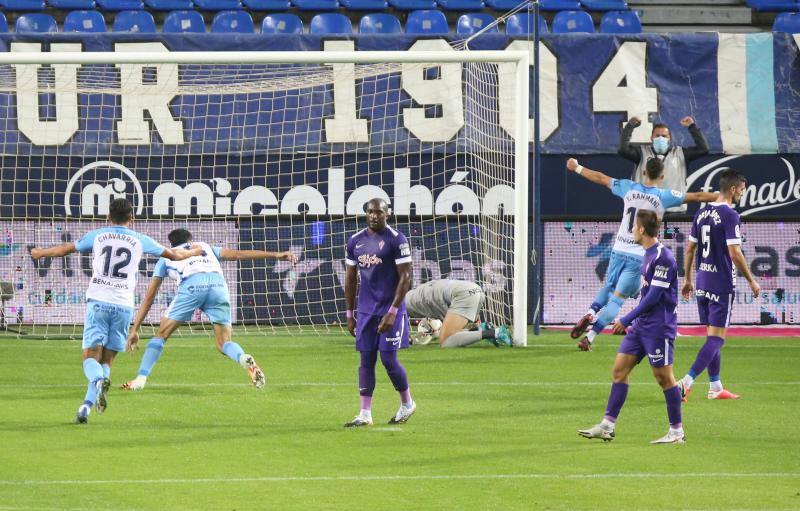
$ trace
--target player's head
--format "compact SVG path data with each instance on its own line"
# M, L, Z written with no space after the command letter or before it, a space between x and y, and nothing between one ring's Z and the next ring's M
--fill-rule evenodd
M385 230L387 220L390 215L390 211L387 202L383 199L379 198L375 198L368 201L366 208L366 215L369 229L377 232Z
M720 174L719 185L719 189L721 194L732 203L735 203L739 202L745 189L746 181L742 173L733 169L727 169Z
M645 173L647 177L650 181L656 182L661 180L664 176L664 166L662 161L658 158L650 158L646 163L645 169Z
M109 208L108 220L112 223L118 225L126 225L133 219L133 208L130 202L124 198L118 198L111 201Z
M644 210L638 210L636 217L636 222L632 232L633 237L636 243L641 244L648 238L656 238L660 227L660 222L658 216L654 211Z
M179 228L175 229L168 234L168 239L172 247L180 246L189 242L192 240L192 235L187 229Z
M654 152L658 154L664 154L668 151L671 139L670 131L667 125L662 123L654 123L651 138Z

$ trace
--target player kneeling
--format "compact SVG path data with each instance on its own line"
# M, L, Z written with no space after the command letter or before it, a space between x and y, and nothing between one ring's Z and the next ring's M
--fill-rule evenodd
M193 246L202 248L202 254L180 262L170 262L162 257L157 263L145 297L138 311L127 342L127 352L137 348L139 341L138 330L149 311L165 276L169 276L179 282L177 293L160 323L157 334L151 339L143 356L137 377L121 386L126 390L142 390L154 366L160 357L167 340L181 324L190 320L197 308L203 311L213 324L217 348L220 352L247 369L253 384L260 389L266 384L265 375L252 356L245 353L239 344L231 340L231 317L229 291L219 261L229 260L276 259L296 262L296 256L290 252L271 252L255 250L234 250L211 246L202 242L192 242L191 233L185 229L175 229L167 236L173 247L183 246L191 242Z
M677 264L671 252L655 239L660 225L657 215L654 211L640 210L636 216L636 223L632 230L633 239L645 249L641 272L643 279L642 299L636 308L614 324L614 333L623 333L628 326L632 325L620 345L613 367L613 381L604 418L599 424L584 430L579 430L578 434L586 438L599 438L605 441L613 440L617 418L627 397L629 376L636 365L644 358L648 358L655 378L663 390L670 427L667 435L650 443L659 444L684 442L681 412L681 393L673 374L674 348L674 339L677 332L677 320L676 309L678 296L677 281Z
M406 307L410 316L426 318L421 320L417 344L426 344L435 337L438 329L438 339L440 346L445 348L469 346L485 339L496 346L504 345L512 346L513 342L509 329L505 326L494 327L487 323L480 323L478 329L465 330L471 322L478 323L479 312L484 304L485 296L480 286L472 282L448 279L436 279L421 285L406 294ZM441 326L435 329L437 320Z

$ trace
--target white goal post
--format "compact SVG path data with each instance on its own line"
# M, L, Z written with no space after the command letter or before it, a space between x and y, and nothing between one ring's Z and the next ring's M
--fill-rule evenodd
M198 52L138 51L118 43L115 52L79 52L73 44L51 42L51 52L42 51L36 43L12 43L12 51L0 53L0 96L16 96L17 127L0 128L3 180L13 182L0 191L0 223L9 238L27 246L57 243L102 224L110 197L129 196L134 204L138 228L165 244L168 230L184 225L210 243L289 249L304 256L294 269L270 261L226 268L234 303L234 322L259 330L298 324L320 332L340 323L339 259L346 240L362 220L359 210L371 193L387 197L421 264L414 280L437 277L472 278L486 285L488 320L512 324L516 345L527 345L529 200L529 115L529 52L473 50L384 51ZM18 286L18 320L23 323L74 324L80 316L76 295L81 292L81 259L35 265L22 254L0 262L0 278L14 282L21 271L25 286ZM435 140L437 130L449 119L448 100L459 100L460 125L448 139ZM456 68L460 85L446 97L439 93ZM138 289L143 292L147 279L141 277Z

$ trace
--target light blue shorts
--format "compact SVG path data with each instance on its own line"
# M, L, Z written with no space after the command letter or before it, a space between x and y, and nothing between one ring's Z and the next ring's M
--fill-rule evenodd
M636 256L612 251L610 258L606 280L605 287L612 291L616 291L626 297L633 297L639 293L641 285L641 266L643 259Z
M84 349L100 346L113 351L121 352L125 350L130 325L134 315L134 309L119 305L101 301L89 300L86 308L82 347Z
M190 321L196 309L199 309L205 313L213 324L231 325L231 312L229 292L227 284L222 275L215 273L199 273L190 276L179 284L176 296L171 303L165 315L172 320L184 322Z

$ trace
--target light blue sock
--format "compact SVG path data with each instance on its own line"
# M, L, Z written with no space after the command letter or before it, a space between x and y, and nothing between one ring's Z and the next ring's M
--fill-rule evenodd
M84 359L83 366L84 372L87 379L89 381L85 398L85 403L87 404L91 403L93 405L96 401L99 394L99 390L97 384L98 380L103 380L103 369L98 361L92 358Z
M609 297L609 302L600 310L595 323L592 329L597 333L600 333L604 327L612 322L616 317L624 303L624 299L616 296L615 294Z
M111 369L109 364L102 364L103 373L103 377L109 380L110 376Z
M222 347L222 352L231 359L238 364L239 362L240 356L244 354L244 352L240 345L233 341L229 341L224 343Z
M139 376L149 376L153 367L159 359L163 350L165 342L160 338L154 337L149 342L141 361L138 373Z
M603 286L598 292L590 308L597 312L603 308L608 302L610 296L613 296L611 291L607 286Z

